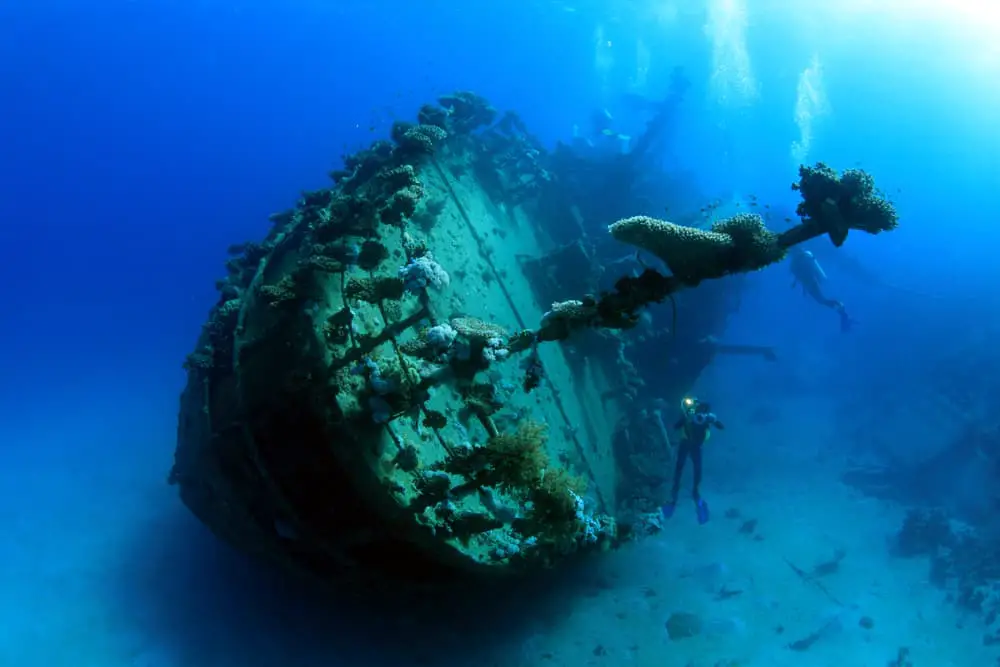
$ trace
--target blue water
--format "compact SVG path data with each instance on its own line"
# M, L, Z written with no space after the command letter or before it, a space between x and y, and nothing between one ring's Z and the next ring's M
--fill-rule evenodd
M434 632L403 614L389 622L281 577L221 545L185 510L165 481L172 459L182 367L215 296L227 245L265 234L268 214L288 207L302 190L324 186L339 157L387 134L391 123L446 92L473 88L500 109L515 109L546 145L567 139L600 108L613 114L616 132L639 134L643 119L622 96L662 97L674 67L682 66L692 85L677 119L668 167L691 175L701 191L735 209L752 195L777 207L793 207L797 158L869 170L896 204L902 227L891 235L849 238L850 257L879 277L873 282L833 259L823 260L832 287L860 324L842 336L831 313L798 295L783 265L754 276L728 336L778 347L780 368L722 358L702 378L701 390L728 410L726 437L744 421L742 444L715 461L712 530L721 530L726 499L769 517L767 543L788 539L790 557L818 539L827 553L846 543L881 554L903 511L884 500L810 496L797 465L820 474L827 462L890 452L895 461L927 458L965 428L995 429L999 392L996 199L1000 192L1000 54L993 40L1000 18L988 3L957 2L953 9L837 2L787 3L746 0L600 2L306 1L39 0L0 3L0 369L0 665L39 667L340 665L726 664L831 664L835 654L788 653L785 644L831 622L830 602L781 602L781 582L740 612L711 612L709 640L738 642L698 662L684 662L663 635L670 604L652 605L642 591L659 586L658 600L703 588L677 571L722 561L736 580L766 580L764 557L697 528L686 511L676 541L657 539L610 560L589 594L555 599L547 609L509 609L492 627ZM887 555L865 567L848 559L840 576L884 580L875 590L843 582L849 611L833 610L855 665L881 665L911 644L916 664L987 665L978 622L947 609L930 627L883 611L871 636L858 631L855 607L869 601L944 609L920 565L895 570ZM990 515L994 452L948 486L964 517ZM801 633L781 640L751 634L750 617L783 604L800 609ZM783 416L753 425L749 395ZM789 576L776 555L766 564Z

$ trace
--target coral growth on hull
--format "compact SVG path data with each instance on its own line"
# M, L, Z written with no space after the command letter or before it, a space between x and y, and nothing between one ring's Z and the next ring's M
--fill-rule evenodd
M329 579L439 580L463 573L488 575L552 567L575 555L608 549L645 530L617 521L621 473L612 450L616 435L613 409L593 410L589 401L618 387L561 345L542 345L586 328L627 329L636 323L638 309L702 281L758 268L782 258L785 247L825 232L841 242L849 227L875 231L875 206L866 207L864 225L852 224L850 211L838 207L836 174L803 170L802 195L820 191L825 202L802 209L814 218L791 232L773 234L753 215L727 221L706 232L646 218L627 219L610 228L615 237L659 254L675 274L646 273L619 281L613 292L540 305L537 269L530 262L546 245L546 214L560 178L546 167L548 156L514 113L500 117L482 97L462 91L420 109L417 123L396 123L390 137L346 159L329 188L303 193L294 209L272 216L273 226L264 241L232 247L226 277L218 282L220 296L186 365L189 380L181 398L176 457L170 477L185 504L220 537L247 551Z

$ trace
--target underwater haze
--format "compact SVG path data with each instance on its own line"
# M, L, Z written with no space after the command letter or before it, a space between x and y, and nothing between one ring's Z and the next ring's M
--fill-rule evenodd
M996 199L1000 192L1000 10L992 1L732 0L318 1L40 0L0 3L0 252L4 303L0 426L0 667L660 666L977 667L1000 664L1000 371ZM631 154L655 122L668 125L643 157L644 195L579 199L582 235L598 239L605 287L663 259L608 238L606 226L627 215L647 215L698 228L739 213L756 213L779 233L798 221L796 182L801 164L867 171L898 214L900 228L877 236L854 231L841 248L818 237L766 269L718 281L740 291L711 339L767 352L712 355L689 388L725 425L704 446L703 494L712 520L690 501L691 462L682 472L681 500L661 515L655 533L552 577L552 587L465 615L336 594L229 547L197 520L169 484L185 368L226 271L227 247L269 234L271 214L292 207L303 192L330 186L329 173L427 104L458 90L474 90L499 111L516 111L547 158L565 152L599 167ZM642 401L667 400L667 364L649 345L629 360L643 376ZM678 331L717 297L700 285L686 294L675 323ZM672 326L669 304L654 304L643 322L649 341ZM669 398L667 427L684 410Z

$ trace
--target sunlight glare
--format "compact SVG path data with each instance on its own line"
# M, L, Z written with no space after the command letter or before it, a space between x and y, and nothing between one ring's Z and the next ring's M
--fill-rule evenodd
M1000 70L1000 41L996 37L1000 30L1000 3L995 0L857 0L840 0L835 2L797 4L791 11L794 16L793 20L822 27L823 31L835 35L844 34L860 23L876 23L883 28L887 40L914 40L934 49L944 49L940 56L955 59L964 66L981 72ZM786 6L782 6L782 13L790 9ZM771 7L777 12L777 4Z

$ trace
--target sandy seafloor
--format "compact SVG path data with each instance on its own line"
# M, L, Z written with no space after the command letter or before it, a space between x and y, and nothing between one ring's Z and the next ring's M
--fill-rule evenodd
M781 666L808 667L885 667L905 645L916 667L985 667L996 664L1000 649L983 647L980 620L961 616L927 580L926 560L899 561L889 556L885 543L899 525L905 509L862 497L837 482L828 461L807 446L791 446L776 460L756 460L750 447L761 436L777 442L795 432L793 423L728 428L706 460L705 493L715 514L707 526L697 526L692 505L683 503L665 532L574 573L557 591L519 598L498 611L481 602L479 619L445 613L365 610L345 600L331 600L304 582L291 581L217 543L185 510L165 483L173 440L175 396L133 382L126 397L93 391L54 396L44 412L25 411L7 420L0 480L4 536L0 544L0 664L4 667L273 667L459 665L490 667L616 665L651 667ZM698 614L704 621L702 635L679 641L668 640L664 621L676 610ZM838 571L820 579L830 595L797 575L785 560L807 570L839 550L846 554ZM821 628L827 628L808 652L791 651L787 645ZM738 531L747 519L758 521L752 536ZM727 508L738 508L741 519L724 518ZM784 414L816 414L812 406ZM862 616L872 619L870 630L860 626ZM721 589L739 594L718 600Z

